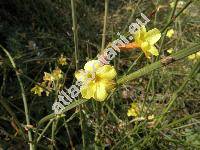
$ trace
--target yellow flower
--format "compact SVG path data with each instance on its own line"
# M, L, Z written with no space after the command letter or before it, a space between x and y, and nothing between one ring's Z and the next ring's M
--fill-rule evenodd
M64 54L61 54L60 58L58 60L58 64L62 65L63 66L67 64L66 59L67 58L62 55Z
M136 117L139 115L139 108L137 104L136 103L132 103L130 108L128 109L127 116L131 116Z
M196 57L199 58L200 58L200 51L196 53Z
M150 120L153 120L155 118L154 115L151 115L147 117L149 121Z
M58 80L62 78L63 76L61 69L57 67L58 68L54 69L52 75L55 80Z
M170 38L174 35L174 31L175 30L172 29L168 30L166 35L169 39Z
M53 81L54 79L54 78L50 73L44 72L43 80L46 81Z
M159 55L157 48L153 45L160 39L161 35L160 31L156 28L152 29L147 32L145 26L142 26L135 34L135 42L142 50L145 54L145 56L149 59L151 54L157 56Z
M175 6L175 2L171 2L170 5L171 9L172 8Z
M43 92L43 88L39 87L41 86L35 85L36 86L32 88L31 91L32 92L35 94L39 95L40 97L42 92Z
M188 59L193 60L196 58L196 54L191 54L193 55L190 55L189 54Z
M88 99L93 98L98 101L104 101L108 95L108 91L109 92L113 89L115 85L115 81L113 80L117 74L116 71L113 66L109 65L101 65L100 61L96 60L91 60L86 63L84 67L84 71L83 69L76 72L75 71L75 76L77 80L82 82L83 84L80 89L82 97Z
M170 54L172 54L174 52L173 48L171 48L166 51Z
M200 51L196 53L188 56L189 61L190 60L194 60L195 61L199 59L200 59Z
M52 89L52 88L49 87L51 83L49 82L43 81L41 84L42 87L44 87L50 91L44 90L44 91L46 94L46 96L49 96L50 93L48 92L53 90ZM48 85L45 84L50 84Z
M177 8L182 8L185 4L185 2L183 1L178 1L177 6ZM170 5L171 8L174 8L175 4L175 2L171 2Z

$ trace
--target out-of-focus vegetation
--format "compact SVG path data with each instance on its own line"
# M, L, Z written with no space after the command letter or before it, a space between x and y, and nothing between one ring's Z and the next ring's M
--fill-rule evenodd
M200 69L198 59L192 59L185 58L151 72L126 84L120 85L106 101L98 102L92 99L81 103L75 107L71 107L62 116L52 117L43 122L42 118L52 113L52 105L57 98L58 90L64 87L69 87L75 82L74 73L76 69L75 58L78 57L78 68L81 69L88 60L94 59L101 50L102 36L104 21L105 2L94 0L74 0L75 8L75 16L77 24L78 50L76 55L74 49L74 39L71 0L0 0L0 7L0 101L0 149L21 149L29 149L28 132L32 134L32 142L35 149L200 149L200 128L199 124L200 108ZM168 22L171 12L175 11L175 15L181 12L176 19L172 17L172 22L162 34L162 37L156 45L161 52L159 58L146 59L141 50L121 51L111 63L117 71L119 80L122 76L138 70L165 57L197 44L200 44L200 0L110 0L108 6L108 12L106 34L106 45L118 38L117 31L126 36L130 24L140 17L140 13L147 15L150 20L146 27L148 29L157 28L162 31ZM44 72L52 72L58 67L63 71L62 80L57 84L56 89L41 89L45 91L52 90L48 94L43 92L41 96L35 95L30 89L43 82ZM128 117L127 113L133 101L138 109L139 117ZM7 50L16 64L15 69L3 49ZM66 59L66 65L59 64L58 60L62 54ZM166 31L172 28L174 32L173 36L165 37ZM28 112L24 110L23 95L26 97ZM30 125L27 126L26 116L30 118ZM173 7L178 2L176 8ZM21 78L20 82L17 75Z

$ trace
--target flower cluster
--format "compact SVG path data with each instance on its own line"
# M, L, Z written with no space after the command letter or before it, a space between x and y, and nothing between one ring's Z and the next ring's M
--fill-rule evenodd
M189 56L188 57L189 60L198 61L196 60L200 59L200 51L196 53Z
M58 68L56 68L51 72L53 73L50 73L44 72L43 81L42 83L38 83L38 85L34 85L36 86L32 88L31 91L32 92L35 94L38 94L36 95L41 96L44 91L48 97L50 91L57 89L60 89L62 85L60 82L60 81L63 77L63 74L61 69L57 67ZM48 90L44 90L44 88L46 89Z
M32 88L31 91L32 92L37 95L40 96L41 96L43 92L48 96L49 96L49 92L51 92L53 90L59 90L62 86L61 82L60 82L63 78L63 74L61 69L58 67L57 67L51 72L53 73L50 73L44 72L43 81L40 83L39 83ZM62 66L67 65L66 57L62 54L61 55L58 59L57 64L57 65L61 65Z
M139 103L134 102L130 105L132 106L128 109L127 116L131 117L129 116L131 116L135 118L135 120L145 120L145 117L141 115L142 110L144 112L150 113L149 112L146 106L141 107L143 106ZM154 115L152 114L148 114L150 115L147 115L146 119L148 120L152 120L154 119Z
M139 116L140 111L139 108L136 103L132 103L130 108L128 109L127 116L131 116L135 117Z

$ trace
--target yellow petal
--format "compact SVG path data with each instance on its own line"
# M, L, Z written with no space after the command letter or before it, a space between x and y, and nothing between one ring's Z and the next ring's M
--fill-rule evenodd
M148 42L144 42L141 44L141 48L143 52L144 52L146 57L149 58L150 58L150 55L149 50L151 47Z
M170 5L171 9L172 8L175 6L175 2L171 2Z
M108 93L106 91L106 87L104 83L102 82L100 82L96 84L96 91L94 97L95 100L100 101L104 101L108 95Z
M137 115L136 111L133 109L129 109L127 113L127 116L132 116L136 117Z
M200 58L200 51L196 53L196 57L199 58Z
M157 56L159 55L157 48L155 46L151 46L151 49L150 47L149 51L152 55Z
M96 71L96 75L101 78L106 79L107 79L111 80L115 78L117 74L115 68L113 66L109 65L105 65L103 66L97 69L99 70Z
M44 74L43 79L45 81L53 81L54 79L54 78L50 73L44 72L45 76Z
M127 116L132 116L133 113L130 108L127 113Z
M101 68L101 64L99 60L90 60L92 61L88 61L85 65L84 67L85 71L90 72L96 72L96 71L100 66Z
M94 83L93 82L89 82L86 86L82 86L81 89L81 93L82 97L86 99L90 99L90 98L94 97L96 89L96 87Z
M109 91L113 89L114 89L114 88L116 84L114 80L101 79L100 83L101 81L105 86L106 90Z
M144 40L145 34L147 33L146 30L145 26L143 26L140 28L141 29L136 32L135 33L135 40L136 44L140 45Z
M128 116L132 116L135 117L139 115L139 108L137 104L133 102L131 105L131 106L128 110L127 114Z
M53 76L55 80L58 80L62 78L63 77L62 72L62 70L61 69L57 67L57 68L53 70L52 76Z
M138 114L135 109L131 108L130 108L127 113L127 116L131 116L135 117L139 115Z
M147 32L146 28L143 24L143 26L141 26L140 30L140 34L143 35L145 35Z
M174 51L173 48L171 48L166 51L170 54Z
M174 35L174 31L175 30L171 29L169 31L168 29L166 36L170 38Z
M153 29L148 31L145 36L145 40L149 42L151 46L152 45L154 44L160 39L161 35L160 31L156 28Z
M195 59L196 55L194 54L191 55L190 56L189 54L188 59L192 60Z
M82 69L83 70L79 70L75 72L75 76L78 81L84 82L87 78L87 73Z
M149 121L150 120L153 120L154 119L154 115L151 115L147 117Z
M39 87L41 86L35 85L36 86L32 88L31 91L32 92L35 94L38 94L36 95L41 96L42 91L43 93L43 88Z
M58 64L62 65L62 66L67 64L66 59L66 58L62 53L60 57L58 60Z
M46 96L49 96L49 92L47 90L46 92L45 90Z

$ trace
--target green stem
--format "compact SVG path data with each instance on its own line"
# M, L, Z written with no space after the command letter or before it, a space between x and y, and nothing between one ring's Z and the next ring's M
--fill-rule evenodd
M52 132L51 137L51 143L52 141L50 149L53 150L55 149L53 148L55 145L55 132L57 125L58 120L53 120L52 126L52 130L51 134Z
M172 24L176 18L190 5L193 1L194 0L190 0L177 14L172 18L170 20L162 30L161 32L163 33L168 27L170 24L171 26L171 22Z
M187 78L182 84L177 91L174 92L171 99L168 104L168 105L163 111L162 116L158 119L157 124L161 122L164 117L164 116L169 110L171 108L175 101L184 89L187 84L191 79L192 78L193 78L200 69L200 60L198 60L198 61L193 68L191 72Z
M136 11L137 13L137 8L140 8L138 6L141 2L143 0L138 0L136 4L134 2L134 5L132 7L132 11L130 16L125 26L122 31L123 34L132 22L133 21L133 17L135 14Z
M78 70L78 40L77 25L76 11L75 6L75 0L71 0L72 17L73 25L74 40L75 50L75 58L76 66L76 70ZM79 106L80 112L79 111L80 118L80 122L82 134L82 138L83 148L84 150L86 146L85 142L84 127L84 115L83 117L82 112L81 110L83 106L84 105L80 106L82 105Z
M21 93L23 101L25 112L26 121L27 125L30 125L30 121L28 111L27 100L26 98L24 89L23 84L20 77L19 72L18 73L17 68L12 57L8 51L1 45L0 46L4 52L5 52L9 59L15 71L21 90ZM28 134L29 142L30 150L34 150L34 144L32 142L32 134L30 130L28 130Z
M82 104L88 101L89 100L84 99L80 99L80 100L75 101L70 104L71 105L66 106L62 113L64 113ZM53 114L48 115L41 119L38 123L38 128L45 122L51 119L56 117L57 115L54 114L56 113L51 113Z
M64 117L64 125L66 129L69 139L71 148L73 150L75 150L74 146L73 145L73 144L69 131L67 123Z
M4 68L3 71L3 80L2 85L0 89L0 93L2 96L3 90L5 86L6 76L7 78L6 73L6 68Z
M122 121L122 120L118 118L118 117L110 107L108 104L105 104L105 105L110 113L112 114L118 123Z
M132 64L128 69L125 75L127 75L129 72L130 74L130 72L137 63L144 55L144 53L141 53L139 56Z
M109 0L105 0L105 6L104 19L103 31L102 36L102 40L101 51L103 51L105 47L106 31L107 23L108 9Z
M42 132L37 139L37 144L39 142L46 131L53 121L53 120L52 118L43 130Z
M145 143L148 142L149 138L151 138L153 135L152 134L159 130L159 132L162 128L163 130L163 127L159 129L155 128L157 127L158 127L158 126L165 116L174 103L175 101L184 89L187 84L190 80L192 78L197 74L200 68L200 60L198 60L198 61L195 65L187 78L182 84L179 88L179 89L174 92L170 101L169 102L167 107L163 110L162 114L158 119L156 122L154 129L152 130L151 131L147 137L145 137L145 138L142 145L143 145L147 144Z
M140 77L149 73L156 69L160 68L166 65L168 65L168 64L178 60L183 59L183 58L192 54L199 51L200 47L200 44L197 44L193 46L192 47L181 50L180 50L177 52L171 55L170 56L163 59L161 59L161 60L146 66L140 69L139 70L129 74L129 75L126 76L119 79L117 82L119 85L122 84L124 84L130 81Z
M149 80L145 96L145 101L146 99L146 98L150 89L150 85L152 85L153 96L155 93L155 72L154 70L151 74L150 80ZM163 46L167 32L167 30L163 30L164 33L162 35L160 44L159 49L159 54L157 58L156 56L156 61L159 60L161 53L162 48L163 50ZM175 3L175 4L172 10L169 15L167 22L167 24L170 22L174 15L176 10L177 4L179 0L176 0Z
M73 25L72 29L74 34L74 39L75 53L75 59L76 71L78 68L78 40L77 25L76 15L75 8L75 2L74 1L76 0L71 0L71 4L72 14L72 21Z
M163 49L163 45L167 32L167 30L165 29L167 29L170 24L168 24L172 21L172 22L175 20L172 20L176 10L177 5L178 1L179 0L176 0L175 3L174 7L171 12L168 18L167 24L168 26L165 26L161 32L163 33L163 35L161 39L159 50L159 55L162 49ZM158 60L160 55L155 59Z
M196 114L188 115L178 120L173 121L173 122L166 125L164 125L160 128L156 130L158 132L165 129L176 125L177 124L179 124L183 122L192 118L198 117L200 114L200 113L194 113Z
M87 149L86 148L85 135L84 121L84 117L82 111L83 107L82 109L83 105L79 105L80 113L79 111L80 121L81 128L82 136L83 150Z

